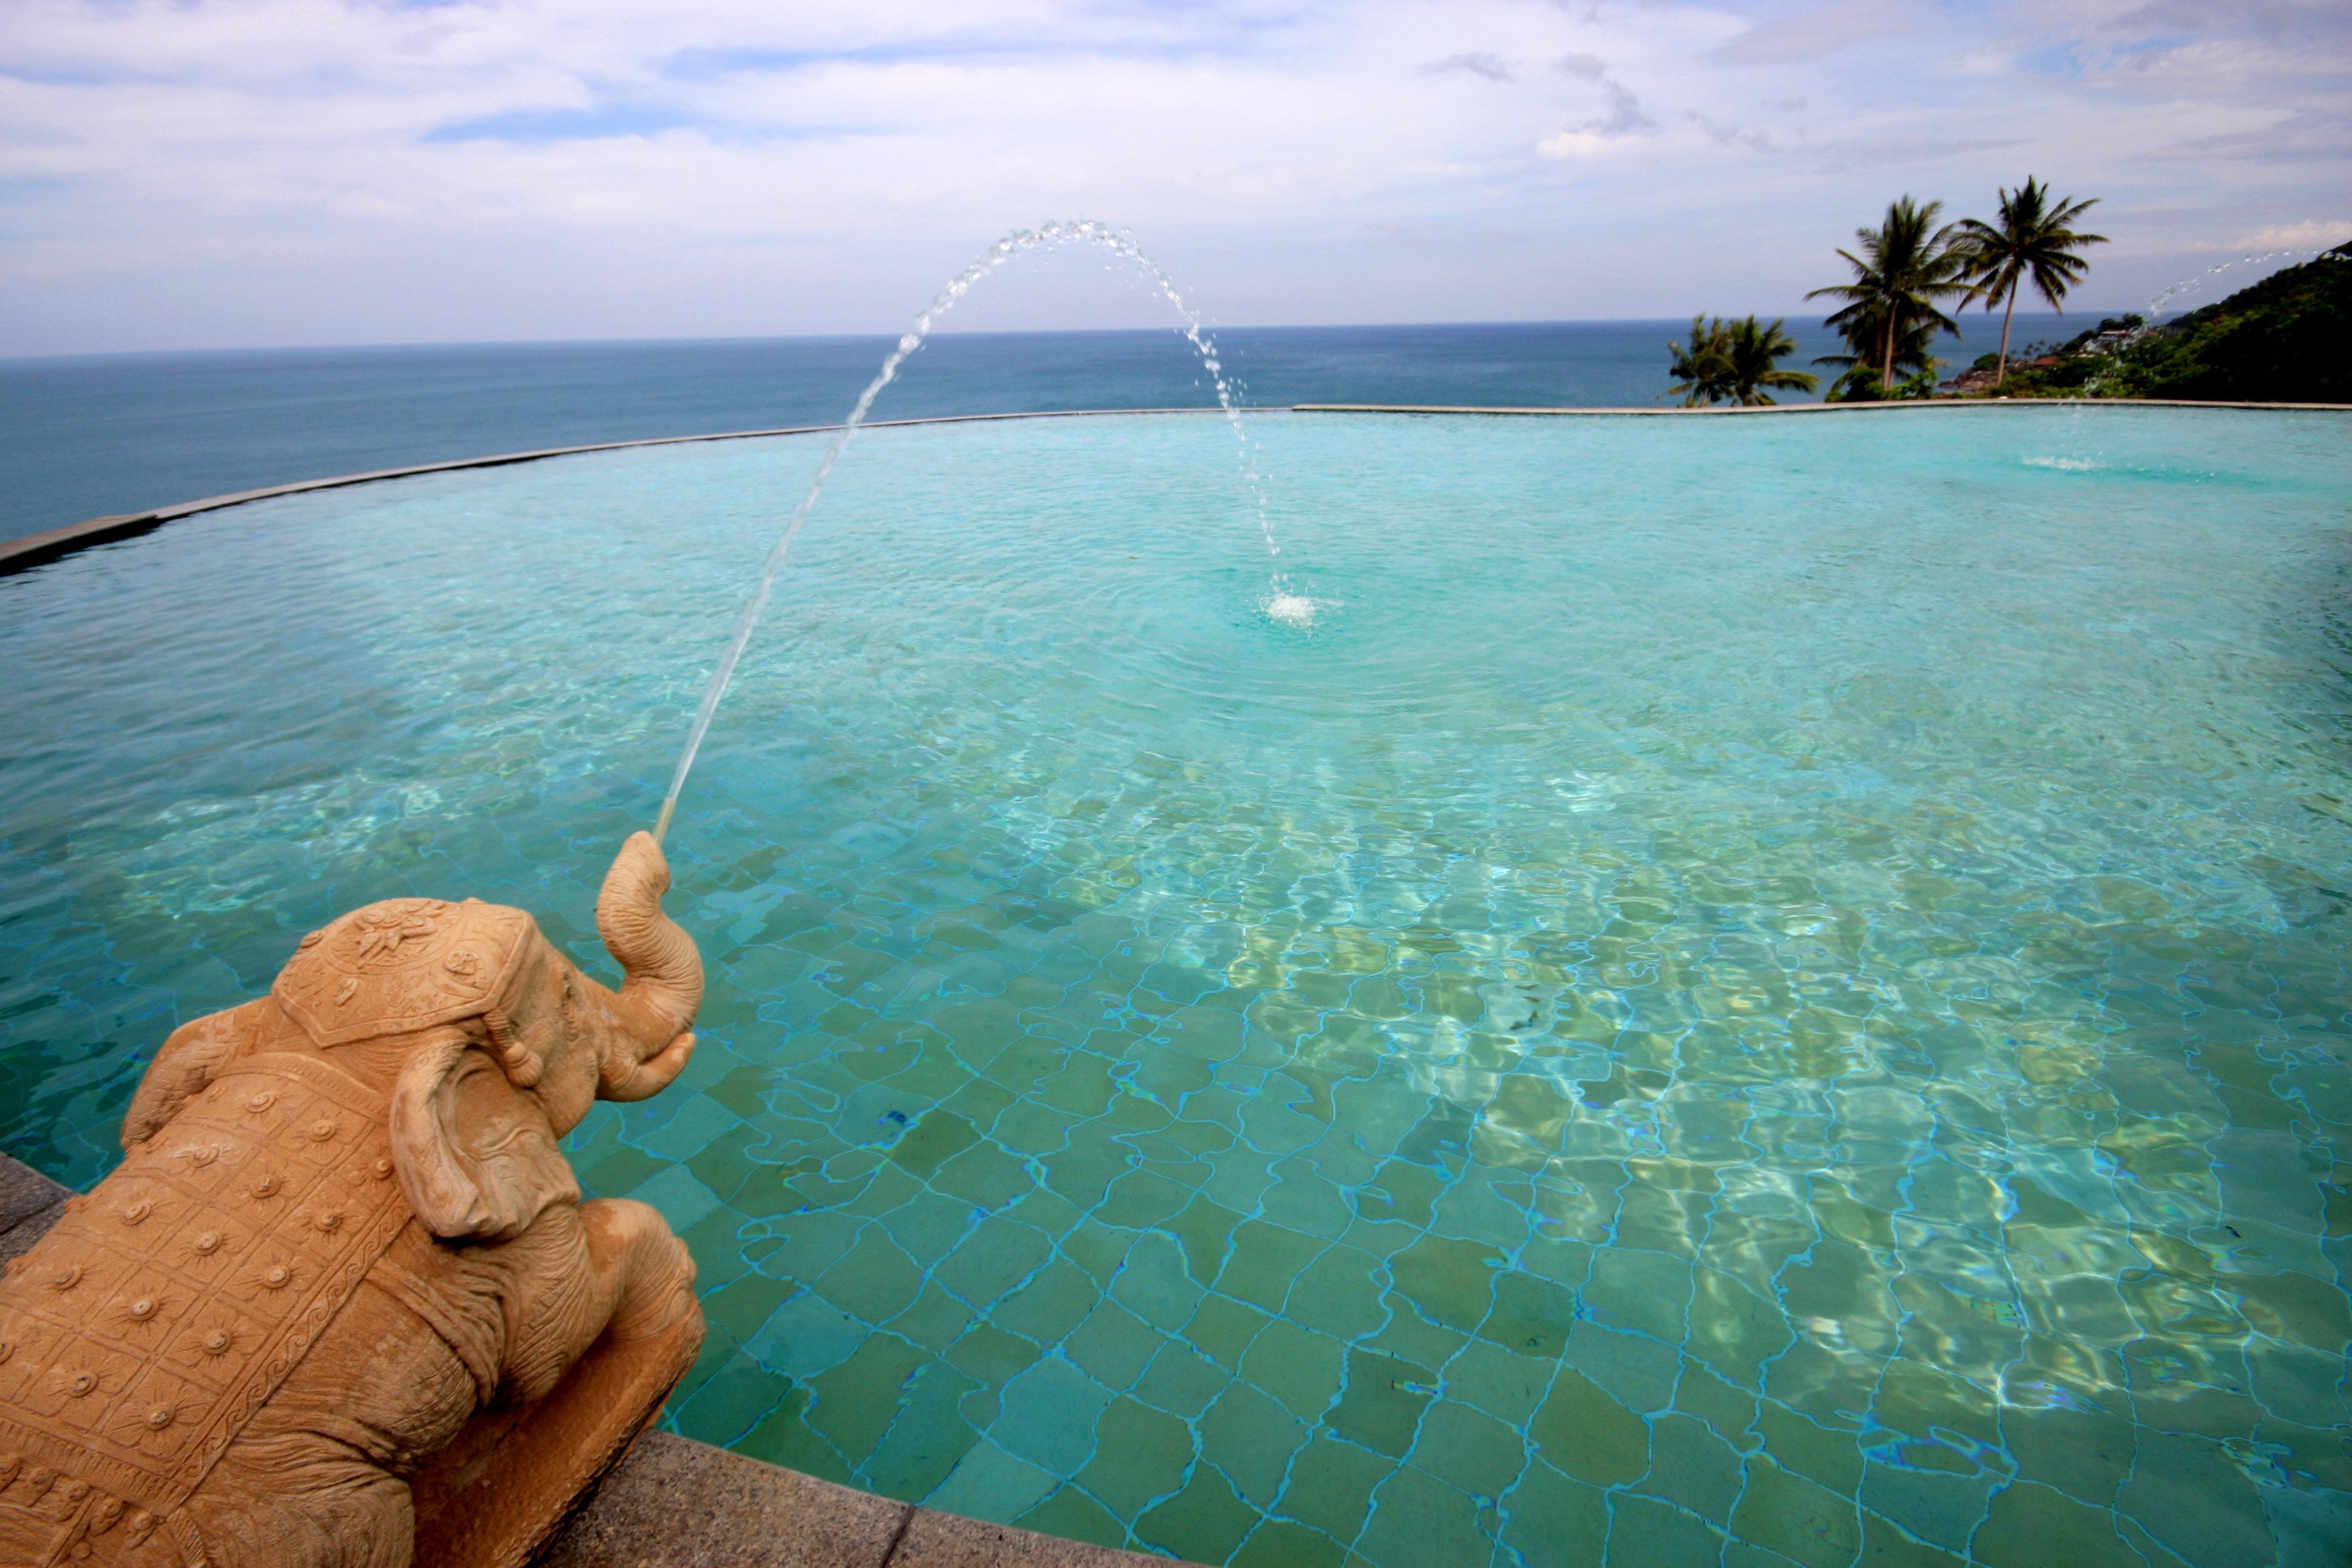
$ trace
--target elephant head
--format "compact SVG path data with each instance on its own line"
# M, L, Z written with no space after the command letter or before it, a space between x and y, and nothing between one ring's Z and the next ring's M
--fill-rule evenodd
M626 841L604 879L596 910L600 933L626 976L616 991L581 973L519 909L402 899L352 911L306 939L272 989L277 1004L317 1047L379 1063L393 1075L389 1111L393 1163L415 1215L438 1237L499 1240L516 1237L551 1204L578 1198L580 1191L557 1144L597 1100L640 1100L667 1086L687 1064L695 1040L688 1029L702 999L703 972L694 942L659 908L670 874L658 845L642 831Z

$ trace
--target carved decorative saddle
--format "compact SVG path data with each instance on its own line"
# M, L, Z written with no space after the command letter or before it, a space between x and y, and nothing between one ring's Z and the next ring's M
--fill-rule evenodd
M385 1095L318 1057L277 1051L237 1058L11 1267L0 1289L0 1568L113 1558L168 1531L184 1562L201 1562L202 1547L181 1506L342 1307L413 1215L390 1156ZM322 1047L479 1015L497 994L530 924L520 912L477 903L401 899L352 912L307 938L274 988L278 1004Z
M214 1462L296 1364L412 1215L393 1171L381 1095L315 1058L277 1054L240 1060L130 1157L99 1193L74 1200L58 1224L11 1268L0 1308L0 1472L10 1472L0 1500L0 1539L7 1538L5 1514L25 1508L56 1526L66 1562L79 1541L121 1527L130 1546L169 1523Z

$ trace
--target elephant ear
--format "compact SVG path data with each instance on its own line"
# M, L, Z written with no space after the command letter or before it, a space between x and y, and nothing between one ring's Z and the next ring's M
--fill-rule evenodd
M454 1032L424 1045L404 1066L394 1088L389 1115L392 1153L397 1175L417 1217L438 1237L506 1240L521 1233L550 1205L580 1198L580 1188L535 1098L514 1085L495 1059L468 1038Z

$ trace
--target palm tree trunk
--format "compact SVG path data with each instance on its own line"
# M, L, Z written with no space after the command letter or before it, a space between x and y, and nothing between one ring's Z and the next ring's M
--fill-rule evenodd
M1890 310L1885 331L1885 346L1881 392L1883 396L1891 396L1893 384L1893 363L1895 336L1893 314Z
M2008 292L1996 378L1996 385L2005 379L2007 353L2010 340L2011 322L2013 313L2016 295L2018 291L2016 279L2012 279Z

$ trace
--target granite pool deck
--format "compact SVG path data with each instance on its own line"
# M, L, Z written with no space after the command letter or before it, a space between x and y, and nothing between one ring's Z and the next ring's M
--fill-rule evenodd
M1119 1568L1169 1562L929 1510L860 1491L658 1430L641 1438L538 1559L534 1568ZM0 1152L0 1263L23 1254L59 1217L71 1190Z

